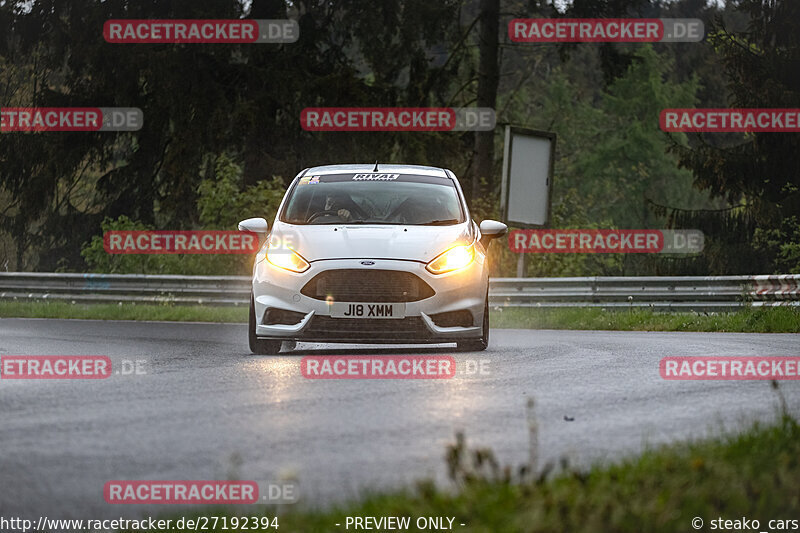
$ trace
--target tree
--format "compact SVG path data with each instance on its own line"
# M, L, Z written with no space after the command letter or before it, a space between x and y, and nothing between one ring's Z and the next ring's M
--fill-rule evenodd
M498 44L499 34L499 0L480 0L479 66L478 70L477 107L496 109L496 105L499 80ZM473 201L481 196L481 180L486 180L490 187L494 184L494 131L476 131L475 137L474 153L471 186L472 197Z
M800 228L797 217L800 212L800 171L796 156L800 151L800 137L795 133L755 133L743 135L698 134L693 145L677 145L672 149L679 155L681 165L693 171L696 184L716 197L726 199L733 208L721 211L670 211L677 225L701 228L715 245L713 254L709 254L709 269L715 273L800 272L797 250L800 246ZM745 108L800 108L800 3L790 0L742 0L737 8L750 16L750 23L745 31L731 31L719 20L708 38L722 59L731 95L730 107Z

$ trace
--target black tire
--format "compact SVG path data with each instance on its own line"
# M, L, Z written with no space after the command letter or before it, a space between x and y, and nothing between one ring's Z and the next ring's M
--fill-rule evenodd
M479 339L473 339L462 341L458 341L457 344L459 351L471 352L474 351L483 351L487 349L489 341L489 317L488 294L487 295L483 314L482 335Z
M278 340L261 339L256 336L256 323L254 301L252 294L251 295L250 303L248 337L250 350L253 354L262 355L274 355L278 354L281 348L282 341Z

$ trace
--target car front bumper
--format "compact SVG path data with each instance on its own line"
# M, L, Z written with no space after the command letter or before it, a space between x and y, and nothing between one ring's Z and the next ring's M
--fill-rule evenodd
M484 308L488 284L488 272L484 254L476 251L475 260L464 269L440 275L432 275L421 262L402 260L388 260L367 258L312 261L309 269L299 274L275 267L260 257L254 269L253 288L256 322L256 335L261 338L323 342L388 343L418 343L451 342L463 339L473 339L481 337ZM405 303L405 317L392 319L344 318L331 318L331 301L316 299L300 292L319 273L341 269L369 271L373 270L407 272L418 277L434 290L433 296ZM268 308L299 313L297 322L290 324L264 324L264 316ZM468 310L472 317L471 323L455 326L436 325L436 317L441 314ZM367 266L361 264L366 260L375 264Z

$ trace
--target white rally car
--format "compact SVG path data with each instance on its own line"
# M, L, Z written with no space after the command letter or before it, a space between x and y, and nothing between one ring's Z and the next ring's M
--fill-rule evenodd
M271 230L256 257L253 273L249 326L249 346L254 354L274 354L280 350L282 341L369 343L429 343L456 342L461 350L484 350L489 337L487 248L490 240L506 234L506 225L486 219L479 226L472 220L458 181L451 171L430 166L376 165L333 165L306 169L296 177L283 198ZM269 229L265 218L252 218L239 223L240 230L266 234Z

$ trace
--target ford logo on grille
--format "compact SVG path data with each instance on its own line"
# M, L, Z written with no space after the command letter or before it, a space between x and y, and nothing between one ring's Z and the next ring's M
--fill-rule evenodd
M375 262L373 261L361 261L360 263L363 265L367 266L371 266L375 264Z

